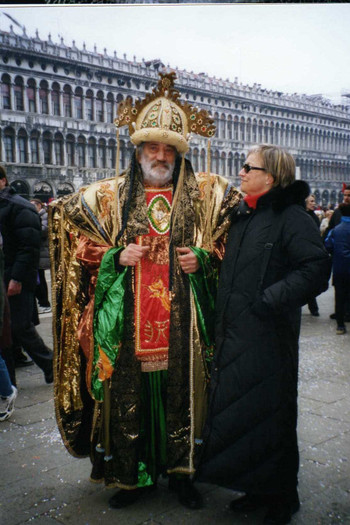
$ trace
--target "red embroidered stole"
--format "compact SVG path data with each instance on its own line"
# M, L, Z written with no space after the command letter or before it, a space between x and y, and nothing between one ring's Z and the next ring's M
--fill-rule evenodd
M135 274L135 348L136 356L142 363L142 371L166 370L168 363L169 332L170 316L169 273L169 233L172 196L172 188L145 188L148 212L149 234L137 237L136 242L140 245L149 245L150 249L146 256L137 264Z

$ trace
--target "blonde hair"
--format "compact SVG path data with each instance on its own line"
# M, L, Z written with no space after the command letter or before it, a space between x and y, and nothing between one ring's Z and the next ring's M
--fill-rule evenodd
M255 153L261 155L263 162L263 166L266 170L266 172L272 174L274 181L273 186L279 186L283 188L291 184L295 181L295 162L293 156L284 149L276 145L268 144L262 144L254 147L249 150L248 154Z

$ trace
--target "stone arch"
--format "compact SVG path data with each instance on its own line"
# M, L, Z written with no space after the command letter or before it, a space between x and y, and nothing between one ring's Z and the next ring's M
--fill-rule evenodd
M53 190L53 189L50 183L46 181L39 181L34 184L33 189L33 197L41 200L42 202L47 203L54 197Z
M11 187L15 190L17 194L24 198L29 199L30 195L30 188L27 182L21 179L16 179L10 183L10 187Z

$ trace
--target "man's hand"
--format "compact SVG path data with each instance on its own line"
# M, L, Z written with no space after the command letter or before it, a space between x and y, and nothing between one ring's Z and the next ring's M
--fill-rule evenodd
M150 248L149 246L140 246L131 242L125 249L121 251L119 258L119 264L123 266L135 266L148 252Z
M182 269L186 274L195 273L199 268L199 264L198 260L196 256L191 249L187 247L181 248L176 248L178 255L179 262Z
M11 279L9 282L8 286L7 293L8 296L12 296L20 294L22 290L22 283Z

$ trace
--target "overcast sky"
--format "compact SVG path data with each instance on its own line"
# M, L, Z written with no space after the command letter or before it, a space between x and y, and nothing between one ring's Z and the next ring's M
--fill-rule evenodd
M211 76L232 80L236 77L244 84L261 83L263 88L278 90L288 93L322 94L327 97L337 96L343 88L350 91L350 4L291 4L201 5L143 5L139 6L94 5L39 6L0 6L0 28L8 31L11 21L2 14L7 12L25 27L29 36L34 36L35 29L39 29L39 36L45 40L50 32L53 41L59 43L61 35L66 45L71 45L74 39L79 48L85 42L88 50L93 50L95 43L99 53L106 47L108 54L112 55L115 49L120 57L125 53L130 60L135 55L137 60L159 58L167 65L198 73L205 72ZM15 31L21 33L20 29L14 26Z

